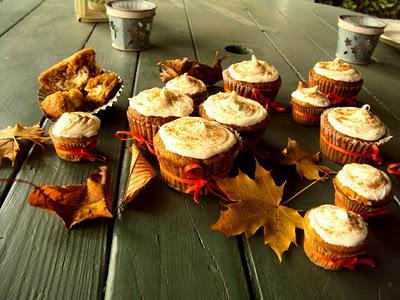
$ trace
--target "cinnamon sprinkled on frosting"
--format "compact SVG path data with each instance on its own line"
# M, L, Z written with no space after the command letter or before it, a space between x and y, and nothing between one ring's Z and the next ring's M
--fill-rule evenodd
M314 71L318 74L334 80L348 82L356 82L362 79L361 73L350 65L346 63L341 61L337 58L333 61L326 61L318 62L314 67Z
M369 105L365 105L361 108L351 107L340 107L329 110L327 113L328 122L338 131L342 133L351 137L358 138L369 141L374 141L379 139L386 133L386 129L380 119L369 111L370 107Z
M392 185L388 175L374 167L366 164L350 163L352 164L347 164L338 172L337 176L337 180L344 186L349 188L358 194L372 201L378 201L384 199L390 193Z
M332 205L324 205L311 209L308 215L310 225L319 236L326 242L332 245L335 245L348 247L352 247L360 245L365 241L368 231L367 224L363 221L361 217L354 213L346 211L345 209Z
M308 88L304 88L298 89L291 94L291 96L301 102L320 107L326 107L330 105L330 103L329 99L320 93L318 91L318 86L313 86L315 87Z
M169 89L177 91L185 94L189 96L194 95L194 94L206 91L206 85L200 80L188 75L187 73L186 73L182 75L174 78L167 82L165 87Z
M277 69L273 66L269 64L264 61L258 60L255 55L252 55L252 59L247 61L243 61L232 65L228 68L229 73L232 78L236 80L253 83L270 82L277 80L279 77L279 73Z
M184 117L162 125L158 133L166 148L169 151L183 156L200 159L207 159L217 154L227 151L238 142L234 134L229 130L220 124L216 122L197 117Z

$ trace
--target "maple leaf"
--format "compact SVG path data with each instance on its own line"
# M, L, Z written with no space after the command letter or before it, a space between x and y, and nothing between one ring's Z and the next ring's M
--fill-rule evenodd
M247 238L252 236L260 227L264 227L264 238L265 244L269 244L278 257L282 262L282 254L289 249L291 243L296 244L296 235L295 228L303 228L303 217L295 210L287 207L280 204L282 197L285 183L280 186L276 185L270 173L266 170L256 161L255 179L253 180L245 174L241 172L234 178L224 178L216 179L217 184L221 189L233 203L225 205L228 209L220 212L220 219L210 228L222 232L229 236L238 235L244 233Z
M119 203L118 207L118 213L122 212L122 208L136 198L139 193L156 175L156 174L153 168L135 144L133 144L130 149L130 151L132 154L130 169L130 174L127 181L126 185L125 194L122 199L122 203Z
M18 140L29 140L35 143L41 143L49 141L49 137L43 137L44 132L38 124L31 126L23 126L17 123L14 127L10 127L0 130L0 166L3 158L7 158L11 160L13 166L14 166L16 158L20 150Z
M112 218L112 198L111 193L110 178L107 166L102 166L99 171L90 175L86 185L64 186L50 186L44 185L36 187L34 191L29 195L28 202L30 205L44 209L55 214L61 218L65 226L69 229L75 225L85 220L103 217Z
M319 165L317 164L319 160L319 152L315 154L312 154L302 149L294 139L288 138L288 143L287 147L282 151L281 156L277 156L276 159L279 163L286 165L296 165L296 170L300 176L303 176L310 180L324 180L327 176L331 174L335 174L336 172L325 166ZM323 173L323 176L319 175Z

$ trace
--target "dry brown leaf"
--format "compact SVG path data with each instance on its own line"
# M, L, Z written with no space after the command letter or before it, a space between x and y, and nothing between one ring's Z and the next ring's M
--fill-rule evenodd
M300 176L303 176L310 180L323 180L331 174L335 174L336 172L325 166L320 165L316 164L319 162L319 153L312 154L302 149L294 139L288 138L288 143L287 148L282 151L282 155L276 158L279 163L286 165L296 165L296 170Z
M23 139L31 141L35 143L41 143L49 141L49 137L43 137L44 132L38 124L31 126L23 126L17 123L14 127L10 127L0 130L0 166L3 158L7 158L11 160L13 166L14 166L16 158L20 150L19 146L18 141Z
M222 80L222 68L221 63L224 58L218 58L219 53L217 50L212 66L208 66L197 61L191 60L187 58L167 60L162 60L156 64L159 67L160 77L163 82L166 82L176 77L185 73L198 79L202 81L207 85L212 85L221 80Z
M126 205L136 198L139 193L156 175L155 171L151 165L146 159L137 146L134 143L130 149L130 151L132 154L130 169L130 174L127 181L126 186L125 194L122 200L122 203L119 204L119 214L122 208L122 207Z
M247 238L252 236L260 227L264 227L264 238L265 244L269 244L282 262L282 253L287 251L291 243L296 244L296 235L295 228L303 228L302 216L296 210L280 205L283 193L284 185L276 186L271 174L267 171L256 161L255 179L253 180L245 174L241 172L234 178L226 178L216 179L217 184L233 203L225 206L229 209L220 212L220 219L210 228L222 232L229 236L238 235L244 233Z
M86 185L66 186L49 186L45 185L39 186L31 193L28 199L29 204L46 210L57 215L62 219L65 226L69 229L75 225L85 220L103 217L112 218L112 202L110 178L107 166L102 166L99 171L90 175Z

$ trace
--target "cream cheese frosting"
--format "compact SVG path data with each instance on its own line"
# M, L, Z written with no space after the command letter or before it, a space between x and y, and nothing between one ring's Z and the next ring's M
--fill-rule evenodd
M317 92L318 90L318 86L313 86L315 87L308 88L304 88L298 89L291 94L291 96L301 102L315 106L322 107L327 107L331 104L328 98Z
M182 75L174 78L167 82L165 87L169 89L177 91L185 94L189 96L198 93L206 91L207 89L206 85L200 80L188 75L187 73L186 73Z
M309 224L320 237L323 240L329 244L348 247L354 247L363 244L367 236L368 230L367 225L359 216L354 213L346 211L346 210L330 204L320 206L311 210L308 215Z
M100 127L101 122L99 118L89 113L81 112L65 112L61 116L54 125L52 129L52 134L56 136L64 137L69 138L93 137L99 133Z
M193 100L188 96L182 93L166 88L150 88L152 89L145 90L141 92L137 95L132 98L129 98L130 106L131 107L141 114L145 116L166 117L181 117L190 115L193 111Z
M361 73L350 65L346 63L339 60L337 57L334 61L325 61L319 62L314 66L314 70L317 74L334 80L348 82L356 82L362 79Z
M234 90L232 93L223 93L221 92L211 96L203 103L204 110L208 116L220 123L239 126L250 126L258 123L264 120L267 116L267 112L265 108L257 102L238 95Z
M273 66L269 64L264 61L258 60L255 55L252 55L252 59L248 61L244 61L237 63L231 65L228 69L230 75L233 79L241 81L253 83L270 82L277 80L279 77L279 73L277 69Z
M327 112L327 116L328 122L332 125L334 129L348 136L365 140L370 141L374 141L379 139L385 134L386 130L385 126L378 117L374 115L369 111L370 107L369 105L365 105L361 108L351 107L340 107L332 109Z
M392 185L389 177L385 173L374 167L366 164L350 163L352 164L347 164L338 172L337 176L337 180L344 186L349 188L353 191L369 200L374 201L378 201L383 199L388 196L391 190Z
M207 159L217 154L228 151L237 141L235 134L217 122L211 121L198 117L184 117L162 125L158 133L167 150L182 156L200 159Z

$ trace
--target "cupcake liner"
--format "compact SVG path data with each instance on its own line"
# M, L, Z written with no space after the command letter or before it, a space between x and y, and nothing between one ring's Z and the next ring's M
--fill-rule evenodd
M318 126L320 123L320 118L321 114L329 107L306 106L298 104L292 97L292 117L295 122L300 124L303 125L314 126ZM312 116L316 117L314 118L308 117L307 115Z
M119 75L118 78L120 85L119 89L117 91L113 97L104 104L101 106L89 112L92 114L95 114L112 106L114 104L113 103L117 102L118 98L122 92L124 85L122 78ZM44 99L51 94L52 94L50 91L50 93L41 87L40 87L37 94L38 98L39 106L41 109L46 118L50 119L52 122L57 121L57 119L52 118L46 114L44 110L42 109L41 104ZM111 72L106 70L101 70L102 73L109 72Z
M193 102L193 107L196 115L198 115L198 109L202 102L203 103L207 98L208 94L207 89L206 91L200 92L189 96L192 98Z
M320 145L321 153L328 158L333 161L343 165L349 163L361 163L370 162L373 160L369 157L360 157L344 153L337 150L332 147L327 143L323 140L326 139L330 143L344 150L362 155L366 155L370 153L371 146L375 145L379 146L390 140L391 136L385 135L385 137L373 142L363 140L346 136L340 133L333 128L329 123L327 118L327 114L331 109L327 109L321 116L320 139Z
M148 122L144 122L135 118L133 114L129 108L128 108L127 112L127 116L130 129L130 131L142 136L147 140L151 142L158 131L161 126L162 125L155 124Z
M222 74L223 75L224 87L225 91L234 91L241 96L251 99L256 100L252 92L252 89L255 88L261 92L263 96L271 100L275 99L281 85L281 78L279 77L276 81L263 83L252 83L242 82L234 79L230 77L228 70L224 70Z
M362 81L352 83L355 85L351 85L351 83L342 84L342 82L330 79L323 76L318 75L313 71L309 71L309 85L312 86L318 85L318 90L323 93L327 94L332 93L339 96L346 98L350 98L356 96L360 91L362 87Z
M323 254L318 255L316 250L312 248L312 247L305 238L304 243L304 251L306 255L310 260L312 262L316 265L323 268L327 270L331 270L334 271L339 270L343 267L336 265L328 261L322 259L320 255L322 255Z

